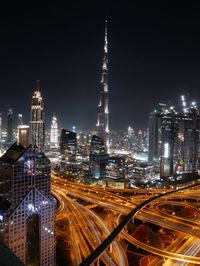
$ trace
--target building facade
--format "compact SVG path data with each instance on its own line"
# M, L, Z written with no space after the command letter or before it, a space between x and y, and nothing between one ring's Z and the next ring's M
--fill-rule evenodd
M37 147L38 151L44 151L44 143L45 133L44 114L44 107L43 100L40 89L40 82L38 79L36 82L36 87L34 93L32 97L31 110L31 119L29 124L30 126L30 135L29 140L30 144L34 145Z
M108 99L108 49L107 30L107 22L106 20L105 31L104 48L104 52L102 70L101 84L100 95L99 106L98 104L97 122L96 127L98 136L104 139L104 142L107 149L109 148L109 118Z
M17 135L17 139L18 145L19 143L25 147L28 147L29 143L29 126L27 125L19 125L17 129L18 130Z
M43 266L50 265L55 266L55 205L51 195L50 182L51 165L50 161L43 152L39 152L30 146L25 148L20 144L14 143L0 159L0 177L1 181L0 188L0 199L6 203L0 205L0 214L1 220L0 225L2 230L0 235L1 239L25 265L30 265L34 266L39 265Z
M73 132L62 128L61 130L60 141L60 152L63 157L64 158L69 161L73 161L76 160L77 142L76 135L77 134Z
M178 164L178 143L179 121L179 117L174 109L170 108L172 109L165 109L162 111L161 118L161 126L160 130L161 138L160 137L161 141L160 147L161 145L160 162L160 176L162 177L166 177L175 175L177 170Z
M153 162L159 161L160 153L160 147L159 143L160 139L160 131L159 133L160 127L160 114L156 111L158 110L155 110L149 114L149 136L148 155L148 160L151 162L155 161Z
M106 149L104 144L104 140L100 137L95 135L93 135L91 139L90 153L89 158L89 164L90 172L92 177L98 179L104 179L106 176L106 168L107 156Z
M13 112L12 108L9 107L7 111L7 138L6 143L10 145L12 144L13 140Z
M199 109L194 102L187 106L185 100L184 102L183 109L178 112L176 111L174 106L162 105L162 108L151 113L149 119L149 148L148 152L149 158L149 162L156 162L160 161L160 177L166 177L173 176L180 173L198 173L198 163L199 141L200 141L199 134L200 120Z
M54 114L52 119L50 133L50 144L52 148L58 148L59 144L58 143L58 136L59 138L58 130L58 126L57 119L55 115L56 114Z

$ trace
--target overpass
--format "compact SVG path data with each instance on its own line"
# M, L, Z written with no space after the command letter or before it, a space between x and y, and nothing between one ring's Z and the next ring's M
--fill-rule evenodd
M89 266L97 260L98 258L120 233L124 228L136 214L140 211L150 203L154 201L167 195L169 195L178 192L192 188L200 186L200 184L195 184L186 187L164 193L160 195L155 196L143 202L132 210L118 225L112 232L96 249L83 261L78 265L81 266Z

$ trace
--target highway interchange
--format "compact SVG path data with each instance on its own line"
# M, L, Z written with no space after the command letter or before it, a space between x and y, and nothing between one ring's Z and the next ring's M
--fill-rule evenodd
M57 236L62 236L67 242L69 247L66 251L70 259L71 265L78 265L87 258L114 229L119 223L122 218L144 201L157 195L161 195L170 190L156 189L147 190L145 189L118 189L104 188L97 186L92 186L70 182L56 175L52 174L52 192L59 202L56 217L57 225ZM177 237L166 247L160 247L148 240L144 242L136 238L126 227L99 258L94 265L100 265L100 262L106 265L129 265L138 266L127 255L126 249L123 244L125 242L145 251L147 256L153 254L152 258L149 262L141 265L196 265L200 264L200 213L199 209L200 205L200 187L196 187L173 193L151 203L136 214L135 218L143 224L152 224L160 227L160 230L171 230ZM177 209L180 213L173 212Z

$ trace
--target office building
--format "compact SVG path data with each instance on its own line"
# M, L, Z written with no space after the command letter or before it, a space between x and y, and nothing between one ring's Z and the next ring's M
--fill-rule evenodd
M160 153L160 131L159 133L160 127L160 115L158 111L156 110L155 110L149 114L149 135L148 154L148 158L149 162L154 162L159 161Z
M76 160L77 141L76 137L76 133L73 132L62 128L61 130L60 141L60 152L63 157L64 158L69 161L73 161Z
M160 130L161 138L161 144L160 163L161 167L160 168L160 176L162 177L166 177L175 175L177 170L178 164L178 143L179 121L179 117L177 113L173 107L169 108L171 109L163 109L162 113L161 114L161 126Z
M182 100L183 108L178 112L176 111L174 106L169 106L162 104L160 110L156 110L150 114L149 125L149 162L158 162L160 159L160 177L166 177L173 176L177 174L188 173L198 173L198 162L199 140L199 128L200 120L199 109L194 101L189 106L186 101L184 96L181 96Z
M91 176L98 179L102 179L106 177L106 166L107 158L106 149L104 144L104 140L100 137L95 135L93 135L91 139L90 153L89 158L89 165Z
M188 173L197 172L198 170L197 166L198 162L199 140L200 142L199 135L199 125L200 121L199 110L196 106L194 102L190 107L186 109L182 117L182 119L184 127L184 135L183 133L184 139L183 154L184 172Z
M51 195L50 183L51 165L50 161L43 152L39 152L30 146L26 148L20 144L14 143L0 159L0 177L1 181L0 186L0 198L3 203L0 206L0 225L1 229L0 234L1 239L25 265L55 266L55 230L54 226L55 218L55 204Z
M106 173L107 173L106 176L113 179L125 179L126 175L126 168L125 161L125 157L121 156L109 156L107 160Z

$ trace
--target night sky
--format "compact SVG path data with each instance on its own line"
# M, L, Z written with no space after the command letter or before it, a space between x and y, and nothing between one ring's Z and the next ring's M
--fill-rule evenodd
M45 4L45 1L27 1L26 6L18 1L15 5L10 3L1 7L0 22L0 86L1 90L0 103L0 111L5 115L7 105L11 105L16 113L23 113L26 124L29 120L31 98L36 79L41 79L42 94L44 98L47 127L49 127L53 111L57 115L60 126L70 129L74 124L78 129L90 130L95 128L97 107L99 99L99 95L104 38L104 21L106 15L108 19L109 65L109 95L110 129L125 129L130 125L137 129L147 127L147 120L148 114L157 103L171 101L176 104L181 93L189 93L192 98L200 101L200 10L198 6L176 6L176 2L160 1L165 3L155 5L139 4L123 1L89 1L53 1Z

